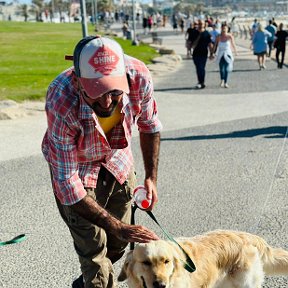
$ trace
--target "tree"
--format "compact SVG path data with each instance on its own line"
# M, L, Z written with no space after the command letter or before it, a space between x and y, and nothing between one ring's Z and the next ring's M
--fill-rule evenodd
M196 6L195 4L189 4L185 6L184 9L184 13L187 15L193 15L195 14Z
M195 9L195 12L200 15L201 14L203 14L205 8L204 3L198 3Z
M36 17L36 21L38 22L42 22L43 21L42 16L43 9L44 5L44 0L32 0L32 6L31 10L35 13Z
M107 11L107 10L110 11L113 9L113 5L111 0L101 0L96 2L98 2L98 10L102 12Z
M20 6L20 12L23 17L24 15L24 21L27 22L28 18L28 5L26 4L24 4Z

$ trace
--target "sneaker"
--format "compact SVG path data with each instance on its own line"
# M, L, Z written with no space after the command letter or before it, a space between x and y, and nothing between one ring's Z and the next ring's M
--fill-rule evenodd
M206 87L205 84L200 84L200 88L198 89L204 89Z
M266 66L264 65L261 66L263 67L261 68L266 69Z
M194 87L197 89L201 89L202 87L203 86L199 83Z
M221 80L220 87L224 88L225 82L224 84L224 80Z
M73 281L72 286L72 288L84 288L84 284L83 275L80 275L77 279Z
M224 85L225 88L229 88L229 86L226 82Z

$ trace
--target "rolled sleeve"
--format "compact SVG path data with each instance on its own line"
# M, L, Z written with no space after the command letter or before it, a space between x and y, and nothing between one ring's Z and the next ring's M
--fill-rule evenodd
M154 93L152 81L149 81L144 90L144 95L143 100L141 104L141 113L137 121L138 128L139 132L144 133L154 133L158 132L162 130L162 125L158 117L158 113L156 100L154 99L153 94Z
M85 189L78 174L77 147L74 140L77 133L77 130L70 129L69 126L65 120L52 112L47 111L48 121L48 129L49 153L50 165L53 178L53 184L56 196L63 205L72 205L80 201L87 194Z
M64 181L60 181L54 180L55 190L56 196L63 205L72 205L78 202L86 196L87 194L86 190L84 188L77 171L77 172L68 179Z

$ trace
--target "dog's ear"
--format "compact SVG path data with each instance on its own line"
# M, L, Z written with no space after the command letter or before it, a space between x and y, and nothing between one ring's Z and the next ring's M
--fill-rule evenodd
M173 254L173 260L174 270L178 271L181 266L183 265L180 259L181 259L181 255L179 247L177 247L174 243L168 242L170 246L170 252L172 256Z
M127 255L123 265L120 273L118 277L118 281L121 282L125 281L127 279L127 275L128 267L129 264L132 260L133 255L133 251L129 251Z

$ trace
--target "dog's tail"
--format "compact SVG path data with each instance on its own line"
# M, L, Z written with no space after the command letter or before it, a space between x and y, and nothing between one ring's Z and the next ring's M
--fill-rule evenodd
M258 251L263 264L263 269L266 275L288 275L288 251L281 248L274 248L269 245L264 239L256 235L248 234L246 232L246 235L241 235L246 242L247 240L255 247L256 247Z
M263 268L266 274L269 275L288 275L288 251L285 250L280 248L273 248L268 246L265 250L266 250L263 256L262 255L263 263L264 263Z

